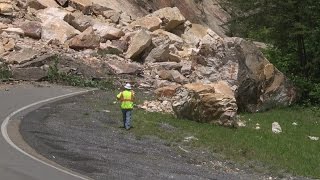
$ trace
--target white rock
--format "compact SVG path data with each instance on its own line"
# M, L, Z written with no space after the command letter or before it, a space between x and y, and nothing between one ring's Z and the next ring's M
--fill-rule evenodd
M318 141L319 139L319 137L309 136L307 137L311 140Z
M293 122L292 125L296 126L299 125L295 122Z
M277 122L273 122L272 125L272 132L277 134L282 132L282 130L280 124Z

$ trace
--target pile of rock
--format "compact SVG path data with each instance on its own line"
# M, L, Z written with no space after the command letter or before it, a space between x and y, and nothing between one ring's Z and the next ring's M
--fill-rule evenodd
M15 78L25 80L37 80L42 79L47 75L49 67L59 58L58 67L59 71L81 75L90 78L105 77L111 75L128 75L133 76L149 86L155 88L160 95L159 101L154 106L147 102L144 107L153 111L173 112L177 115L198 121L233 126L237 120L235 116L238 109L253 112L264 110L279 105L287 105L293 102L296 98L295 90L282 73L275 68L263 55L256 46L252 43L240 38L230 38L219 35L208 27L188 21L176 7L167 7L153 12L143 17L134 18L125 12L114 10L104 3L97 0L30 0L26 2L22 0L0 0L0 14L4 15L0 22L0 61L9 65Z

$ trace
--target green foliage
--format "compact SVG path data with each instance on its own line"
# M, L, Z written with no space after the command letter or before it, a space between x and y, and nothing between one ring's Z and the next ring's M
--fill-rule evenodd
M0 66L0 81L7 80L10 78L11 78L12 75L8 67L6 66Z
M268 0L228 0L229 4L227 4L232 10L232 15L233 19L230 23L230 35L239 36L259 41L265 42L272 45L272 49L267 50L268 59L280 70L286 74L289 78L295 82L298 87L302 89L303 98L302 102L308 101L312 103L318 103L317 99L319 96L319 89L311 84L320 84L320 18L320 1L314 0L292 0L288 1Z

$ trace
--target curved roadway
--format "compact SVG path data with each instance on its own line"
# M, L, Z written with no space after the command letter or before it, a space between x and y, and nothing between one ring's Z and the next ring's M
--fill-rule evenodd
M85 92L85 90L81 90L69 87L52 86L48 87L44 86L41 87L28 84L19 84L21 85L10 86L7 90L0 87L0 124L2 124L1 128L0 143L0 179L3 180L74 180L85 179L85 177L72 173L72 172L57 168L47 164L46 162L39 160L27 154L13 144L7 135L7 122L12 115L14 117L24 115L29 110L45 103L80 93Z

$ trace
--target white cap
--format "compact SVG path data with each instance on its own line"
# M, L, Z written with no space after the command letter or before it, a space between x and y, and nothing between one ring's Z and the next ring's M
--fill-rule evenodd
M126 89L132 90L131 89L131 85L132 84L128 83L123 87Z

